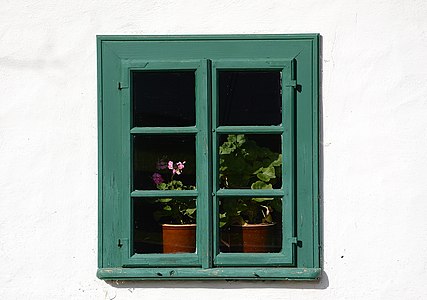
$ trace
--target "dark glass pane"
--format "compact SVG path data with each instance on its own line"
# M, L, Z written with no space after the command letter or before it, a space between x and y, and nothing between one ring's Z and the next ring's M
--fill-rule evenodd
M196 248L196 224L196 200L189 198L133 198L133 253L194 253ZM177 225L181 223L185 224Z
M281 135L255 134L241 134L237 135L232 134L228 135L219 135L219 156L220 160L219 171L219 178L220 188L231 189L247 188L248 189L266 189L281 188L282 184Z
M195 126L195 75L194 71L158 72L132 72L132 79L133 107L133 126L137 127L176 126Z
M282 107L281 94L281 80L280 71L220 71L219 76L219 125L277 125L281 124L281 111Z
M256 252L260 253L273 252L280 252L282 243L282 200L279 198L262 198L240 197L234 197L230 198L221 198L219 201L219 225L220 223L219 247L221 252L242 252L247 253Z
M196 166L195 139L195 135L138 135L133 137L133 188L136 190L151 190L166 189L170 190L183 189L193 189L196 184Z

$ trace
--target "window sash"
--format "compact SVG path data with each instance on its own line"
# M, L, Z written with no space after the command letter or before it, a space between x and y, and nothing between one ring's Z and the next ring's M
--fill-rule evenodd
M213 181L213 218L214 237L213 235L214 262L215 266L269 266L276 265L289 266L295 264L295 238L294 219L295 207L294 184L295 180L294 163L294 146L295 142L294 127L294 106L295 98L294 89L289 83L294 79L293 60L273 60L269 59L257 60L242 60L218 59L212 61L212 117ZM219 223L219 198L233 196L278 196L282 198L282 245L279 253L220 253L218 241L220 236ZM282 185L281 189L265 190L235 189L219 189L219 147L218 142L219 134L238 134L260 133L267 134L280 134L282 141ZM274 70L281 71L282 103L282 121L280 126L219 126L219 117L218 72L236 70L255 71L262 70L270 71Z
M155 266L199 266L207 268L211 266L210 256L209 237L203 234L211 229L210 219L204 216L208 216L209 204L208 198L209 192L209 178L204 175L209 173L209 152L206 146L209 142L208 129L209 114L207 107L208 103L208 60L169 61L121 60L122 85L126 87L121 95L122 111L122 172L123 176L121 204L122 216L122 234L124 238L124 249L122 249L122 267ZM196 197L197 216L196 221L196 253L170 254L133 254L133 228L132 197L163 197L165 196L174 196L179 197L192 196ZM131 82L130 78L132 71L161 71L164 70L172 71L183 70L195 70L196 114L196 126L176 127L132 127L131 122L132 111ZM132 136L141 135L162 135L164 134L194 134L196 138L196 190L171 191L149 190L132 190Z

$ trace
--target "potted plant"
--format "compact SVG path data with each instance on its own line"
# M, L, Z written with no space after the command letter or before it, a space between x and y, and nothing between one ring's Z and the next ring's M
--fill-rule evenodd
M272 252L276 251L274 236L276 223L281 217L281 200L277 198L263 197L234 197L221 200L220 211L220 225L222 233L222 251L241 252ZM278 180L281 176L282 155L267 148L259 146L255 141L242 135L228 135L227 140L219 147L220 161L220 188L227 188L273 189L274 185L279 184Z
M155 212L154 216L162 225L163 253L181 253L179 252L190 253L195 252L196 238L196 200L176 198L159 198L156 201L160 209ZM190 185L186 186L179 180L177 180L173 177L181 175L185 167L185 161L174 162L170 160L166 163L166 159L161 159L157 164L157 171L152 175L152 179L158 190L191 190L196 188ZM168 182L164 179L169 177Z

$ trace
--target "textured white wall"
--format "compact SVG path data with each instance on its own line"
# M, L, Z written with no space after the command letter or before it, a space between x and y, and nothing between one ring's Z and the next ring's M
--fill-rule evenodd
M427 299L427 178L427 2L422 0L344 1L329 0L321 1L201 1L106 1L2 0L0 4L0 299L225 299ZM96 103L96 34L170 34L301 33L318 32L323 35L323 100L324 204L324 278L318 283L252 282L148 282L107 283L95 277L97 258L97 138Z

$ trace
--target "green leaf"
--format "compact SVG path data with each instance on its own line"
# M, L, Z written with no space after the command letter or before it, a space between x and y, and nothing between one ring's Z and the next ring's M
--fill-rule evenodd
M237 138L236 139L236 135L229 134L227 138L228 142L232 143L236 142Z
M158 199L158 202L162 203L166 203L171 201L173 199L171 198L162 198Z
M245 136L244 134L241 134L236 136L236 140L238 144L242 144L246 141Z
M270 177L264 173L258 173L257 175L258 179L262 180L262 181L266 182L270 181Z
M270 225L273 221L272 216L273 215L269 214L264 218L264 222L266 223L270 223Z
M270 201L274 199L275 198L252 198L253 201L260 203L266 201Z
M232 153L235 149L235 147L234 147L228 143L227 142L225 143L220 147L219 151L220 155L228 155Z
M277 167L282 165L282 154L279 154L277 159L272 162L271 165L272 166Z
M167 188L167 187L166 183L161 183L157 185L157 188L160 190L166 190Z
M194 214L195 210L196 212L196 208L189 208L185 210L187 215L191 215Z
M269 177L269 178L273 178L277 177L275 175L275 170L273 166L269 166L269 167L263 169L263 174Z
M270 184L268 184L263 181L257 181L251 185L251 189L272 189L272 185Z

